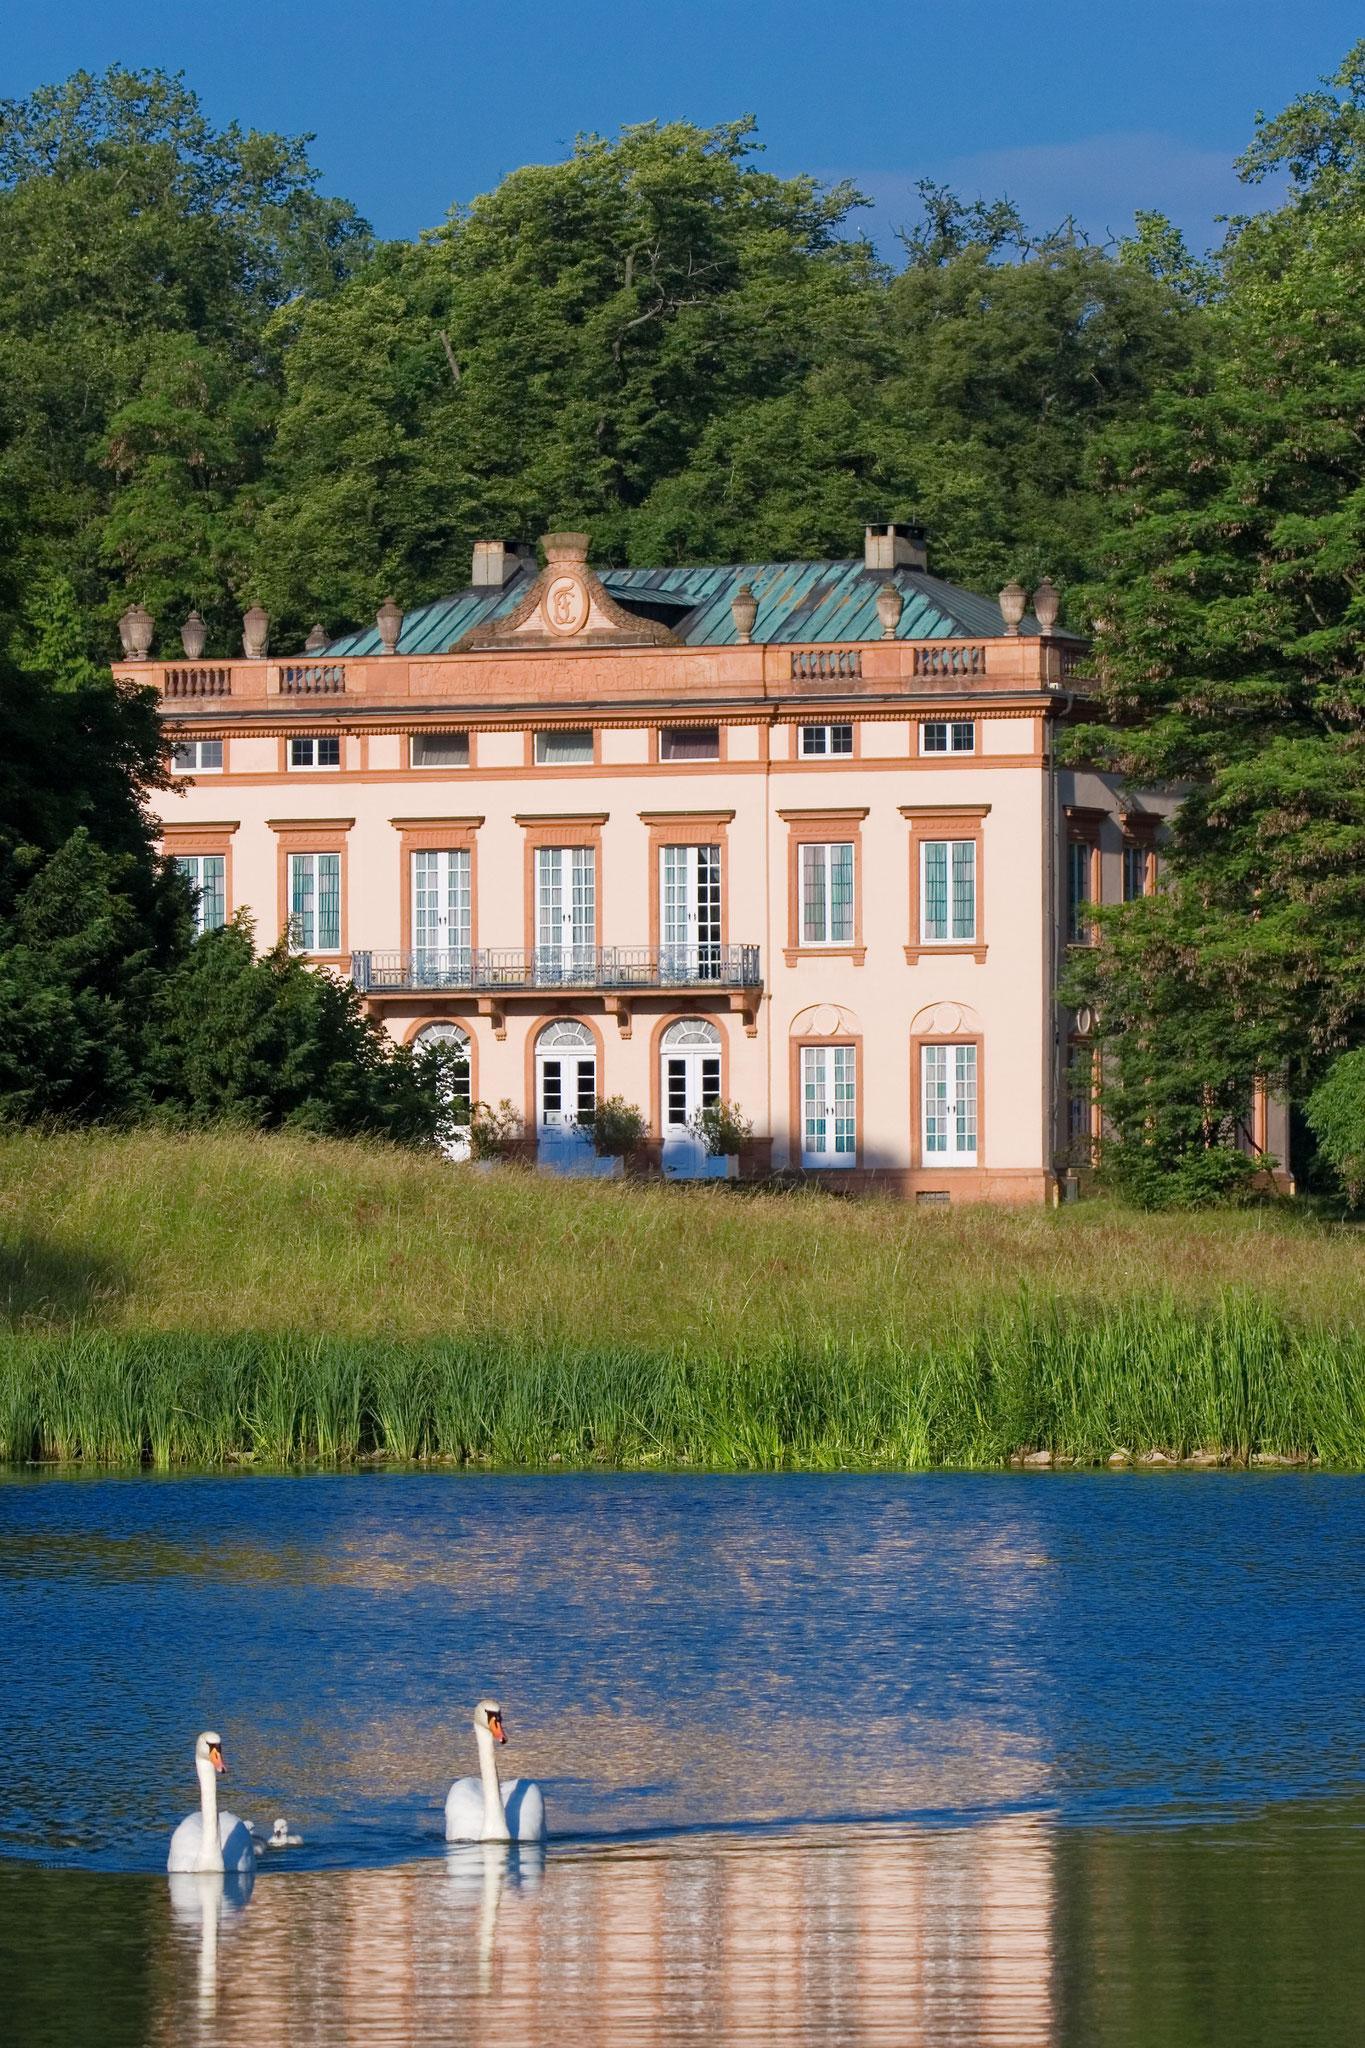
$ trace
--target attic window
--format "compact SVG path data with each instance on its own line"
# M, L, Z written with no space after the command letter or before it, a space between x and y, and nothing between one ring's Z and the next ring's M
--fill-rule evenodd
M659 730L659 757L661 761L718 761L720 757L720 735L718 726L698 726L694 727L666 727Z
M537 765L555 765L592 764L594 758L593 735L591 730L548 729L535 732L534 757Z
M469 767L470 745L468 732L444 731L413 734L411 746L411 761L414 768L447 767Z

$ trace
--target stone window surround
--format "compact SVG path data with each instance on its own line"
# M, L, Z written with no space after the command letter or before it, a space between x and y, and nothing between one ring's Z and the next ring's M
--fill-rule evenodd
M299 957L334 964L349 964L348 837L355 824L354 818L342 819L272 819L265 821L277 840L277 926L281 936L287 931L290 912L288 856L299 853L340 853L340 941L337 951L324 953L306 952Z
M987 959L984 910L985 904L984 822L991 805L942 806L911 804L898 807L909 825L910 937L904 948L907 964L916 965L923 959L955 954L970 957L979 965ZM926 941L920 931L922 850L925 840L968 839L975 843L976 940Z
M863 933L863 859L861 826L869 811L869 806L809 808L779 808L775 814L788 826L787 942L782 953L788 968L805 959L843 959L860 968L867 957ZM853 845L854 879L854 935L851 942L804 945L801 940L800 847L806 843L840 843Z

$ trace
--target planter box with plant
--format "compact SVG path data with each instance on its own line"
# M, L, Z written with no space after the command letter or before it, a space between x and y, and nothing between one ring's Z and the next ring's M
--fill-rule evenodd
M598 1099L591 1126L595 1153L600 1157L626 1158L640 1151L648 1134L648 1120L639 1107L618 1097Z
M520 1155L525 1133L524 1119L509 1099L504 1098L495 1106L479 1101L472 1105L469 1121L469 1131L471 1155L476 1162L504 1161Z
M752 1138L754 1126L735 1103L719 1100L694 1113L690 1126L704 1143L709 1156L735 1162L731 1174L736 1170L740 1153Z

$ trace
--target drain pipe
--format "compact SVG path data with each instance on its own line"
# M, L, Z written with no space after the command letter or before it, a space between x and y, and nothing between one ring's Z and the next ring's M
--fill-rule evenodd
M1047 762L1047 795L1045 807L1044 890L1047 922L1044 1000L1044 1041L1048 1051L1046 1071L1048 1076L1044 1105L1044 1157L1053 1180L1053 1203L1059 1202L1061 1189L1054 1170L1058 1140L1064 1049L1061 1044L1056 997L1058 942L1063 907L1059 904L1056 855L1058 810L1056 736L1061 721L1069 715L1077 693L1062 691L1059 711L1049 706L1046 728Z

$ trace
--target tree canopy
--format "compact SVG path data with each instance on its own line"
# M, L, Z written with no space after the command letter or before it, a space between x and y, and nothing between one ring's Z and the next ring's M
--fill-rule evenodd
M1141 416L1101 437L1094 456L1110 509L1089 606L1097 621L1098 701L1072 740L1073 753L1110 763L1138 783L1167 783L1183 794L1166 860L1171 883L1159 901L1100 916L1106 943L1074 967L1072 990L1098 1008L1109 1044L1108 1112L1136 1158L1162 1151L1152 1090L1182 1097L1167 1165L1227 1134L1258 1073L1299 1094L1314 1087L1335 1054L1365 1037L1365 679L1365 158L1365 42L1323 90L1265 122L1242 164L1251 179L1286 164L1293 178L1287 205L1236 225L1205 325L1207 342L1190 372L1154 396Z
M321 195L304 139L212 128L183 78L113 68L0 104L0 510L24 508L16 571L27 604L65 587L93 661L112 651L114 620L132 598L149 606L165 645L192 606L208 620L210 654L235 651L242 608L263 600L285 646L319 617L336 630L367 619L390 590L408 607L464 583L474 539L531 539L558 525L589 527L599 558L633 563L851 553L866 520L896 515L926 521L942 572L991 588L1015 573L1074 581L1092 570L1102 499L1086 475L1095 434L1136 415L1199 349L1199 294L1144 247L1090 248L1072 229L1032 235L1008 201L968 201L927 182L900 268L882 261L858 225L865 202L852 187L767 171L749 118L706 129L680 120L581 137L564 162L520 168L413 242L378 243L348 203Z
M0 509L23 514L15 575L24 589L52 574L65 576L90 627L89 652L109 657L113 621L135 591L160 617L182 617L196 603L224 645L250 586L253 545L250 512L283 386L281 365L267 338L271 317L292 299L325 296L368 254L370 235L349 204L320 197L303 139L212 129L181 79L113 68L99 79L84 72L21 101L0 102Z

